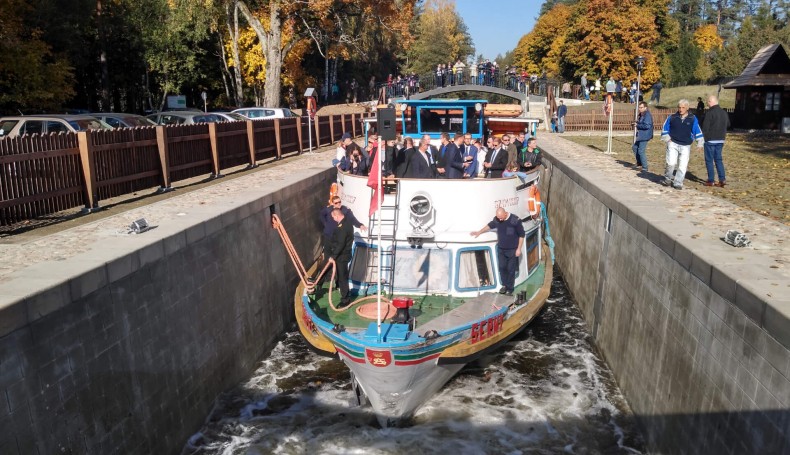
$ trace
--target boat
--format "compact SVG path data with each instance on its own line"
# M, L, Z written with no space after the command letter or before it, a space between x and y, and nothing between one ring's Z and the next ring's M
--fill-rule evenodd
M415 411L466 365L499 348L525 328L546 303L552 279L553 254L544 238L549 240L547 219L537 191L542 168L521 177L493 179L401 179L369 185L372 179L339 171L329 199L336 194L368 228L366 233L356 229L349 271L350 285L355 299L349 307L338 308L340 297L328 278L322 286L315 284L320 272L316 263L309 271L300 263L279 219L274 220L302 277L294 295L295 316L302 336L318 353L339 357L350 370L352 386L359 404L369 403L382 427L404 425ZM519 217L526 233L512 297L499 293L495 231L475 237L470 234L492 220L498 207ZM422 106L443 110L440 125L457 126L459 132L467 132L466 126L479 135L483 131L484 106L480 100L469 102L454 100L443 103L421 101L400 111L401 117L411 113L420 119ZM420 126L408 133L420 135L428 131ZM400 119L407 128L411 119Z

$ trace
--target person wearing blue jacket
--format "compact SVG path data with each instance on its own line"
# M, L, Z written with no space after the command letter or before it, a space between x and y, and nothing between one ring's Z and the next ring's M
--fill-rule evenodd
M634 143L632 147L635 157L635 163L631 168L639 169L643 172L648 172L648 163L646 155L646 150L647 144L653 137L653 132L654 128L652 116L649 110L646 102L642 101L638 103L638 114L637 121L631 125L635 127L635 136Z
M691 145L696 139L698 149L703 149L704 139L697 118L688 112L690 103L685 99L681 99L678 103L678 111L668 117L663 126L661 140L667 143L666 156L666 166L665 177L661 183L665 186L671 186L678 190L682 189L685 175L690 155Z

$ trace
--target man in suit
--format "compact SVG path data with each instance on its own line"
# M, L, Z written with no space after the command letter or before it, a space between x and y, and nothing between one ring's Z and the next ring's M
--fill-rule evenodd
M467 132L464 136L464 154L463 154L465 166L463 178L473 178L477 176L478 164L478 149L472 142L472 135Z
M439 152L437 147L431 144L431 136L428 134L424 134L421 140L426 142L434 164L435 164L435 160L438 155Z
M508 157L507 161L508 163L516 160L516 157L518 152L515 144L513 144L511 140L512 136L509 134L504 134L502 137L502 145L503 149L507 150Z
M446 170L447 162L447 148L450 143L449 134L445 132L446 133L441 133L440 139L441 143L437 153L433 156L436 170L436 178L447 178Z
M349 263L351 259L351 255L354 236L352 223L346 219L345 215L341 209L337 208L332 210L331 215L337 226L332 236L329 246L328 257L336 264L336 281L341 293L341 300L338 307L345 307L351 303L351 298L349 294Z
M435 177L435 172L432 161L433 159L430 150L430 138L423 137L420 142L419 148L411 157L409 168L409 178L420 178L429 179Z
M446 174L448 179L463 179L465 169L469 166L464 163L464 156L463 135L459 133L456 133L452 141L447 146L445 155L446 167Z
M484 163L484 167L486 170L486 178L501 178L504 170L506 169L507 165L508 154L506 149L502 148L501 141L498 137L493 137L493 148L488 152Z

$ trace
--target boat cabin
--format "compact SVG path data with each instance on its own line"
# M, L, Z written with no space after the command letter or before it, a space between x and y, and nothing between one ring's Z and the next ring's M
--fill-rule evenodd
M483 143L487 137L510 133L526 132L530 136L535 136L539 120L521 117L521 107L517 105L490 105L487 100L476 99L472 100L444 99L418 100L403 100L393 101L396 112L396 129L398 134L418 140L425 134L429 135L434 143L438 142L442 133L457 134L471 134L473 139L480 139ZM368 118L363 120L365 135L365 144L367 144L369 132L376 131L377 118ZM497 117L487 115L486 110L492 111Z

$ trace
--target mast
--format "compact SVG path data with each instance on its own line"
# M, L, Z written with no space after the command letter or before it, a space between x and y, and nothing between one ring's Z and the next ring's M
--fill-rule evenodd
M377 174L378 186L378 190L374 196L377 198L377 207L375 216L378 221L377 238L377 257L378 259L377 266L377 330L378 342L381 342L381 325L382 321L381 312L381 266L382 256L381 231L382 227L381 220L381 206L383 205L384 191L382 183L382 167L383 163L381 153L381 144L383 140L380 136L377 149L376 160L378 160L378 169Z

